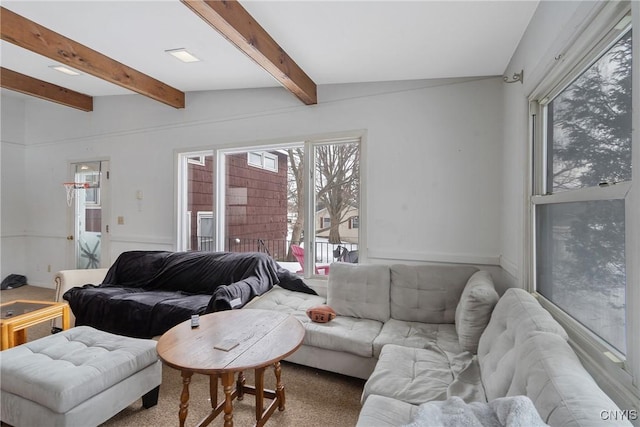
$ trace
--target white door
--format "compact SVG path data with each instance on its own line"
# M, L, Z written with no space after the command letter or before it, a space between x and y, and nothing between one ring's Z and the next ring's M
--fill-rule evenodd
M69 247L69 259L73 260L69 268L84 269L91 269L109 266L109 209L109 162L102 160L85 162L71 163L72 182L76 183L69 211L71 227L67 238L70 242Z

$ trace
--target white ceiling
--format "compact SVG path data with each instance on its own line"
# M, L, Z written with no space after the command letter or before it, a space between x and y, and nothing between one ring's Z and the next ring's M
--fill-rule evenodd
M243 6L318 85L343 83L499 75L503 73L538 3L534 1L321 1L308 0L288 1L241 1ZM178 0L106 1L2 1L1 6L185 92L192 91L279 86L271 76L228 42ZM56 62L2 41L0 61L3 67L92 96L126 94L132 92L88 75L68 76L48 68ZM195 63L182 63L163 51L175 48L186 48L203 61Z

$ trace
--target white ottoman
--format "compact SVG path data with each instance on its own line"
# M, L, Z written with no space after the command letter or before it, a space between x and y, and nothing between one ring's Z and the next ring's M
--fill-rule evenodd
M159 387L162 379L162 366L156 351L156 341L123 337L84 326L80 326L0 352L1 398L1 420L13 426L94 426L104 422L142 396L144 408L149 408L157 403Z

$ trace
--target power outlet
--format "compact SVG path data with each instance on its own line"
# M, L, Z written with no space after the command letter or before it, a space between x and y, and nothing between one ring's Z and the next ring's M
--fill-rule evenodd
M50 274L51 270L51 264L48 264L47 268L47 272L49 272Z
M118 225L124 225L124 218L123 216L119 216L118 215L117 220Z

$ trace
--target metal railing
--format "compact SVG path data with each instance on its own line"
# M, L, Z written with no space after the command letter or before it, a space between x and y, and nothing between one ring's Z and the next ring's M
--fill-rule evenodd
M228 238L225 243L224 251L235 252L261 252L269 254L275 261L292 262L297 261L290 253L291 240L279 239L234 238ZM358 243L346 243L334 244L326 242L321 242L315 241L315 250L316 262L331 262L336 261L357 262ZM213 238L209 236L192 236L191 242L197 242L193 250L206 251L215 251L215 246Z

